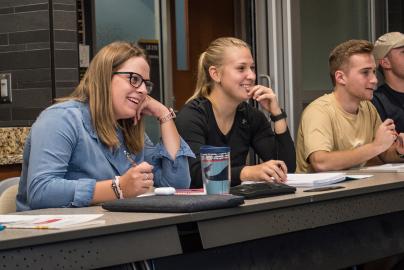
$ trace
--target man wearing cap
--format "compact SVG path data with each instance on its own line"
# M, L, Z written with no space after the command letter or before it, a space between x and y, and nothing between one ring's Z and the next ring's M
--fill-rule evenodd
M387 119L382 123L376 109L370 101L377 86L376 65L372 54L373 44L365 40L349 40L338 45L331 53L329 57L330 74L334 87L333 92L320 97L307 106L302 115L297 137L297 159L297 173L342 170L364 165L371 160L389 162L400 162L399 154L404 154L403 143L395 142L398 136L392 119Z
M375 42L374 53L376 63L384 77L385 83L379 86L372 101L380 115L382 120L389 118L394 120L396 130L400 133L404 132L404 34L399 32L391 32L383 35Z

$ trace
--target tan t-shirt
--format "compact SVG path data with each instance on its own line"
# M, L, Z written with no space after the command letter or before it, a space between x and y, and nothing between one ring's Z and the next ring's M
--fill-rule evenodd
M336 100L334 94L330 93L318 98L310 104L303 112L297 136L297 149L296 153L297 157L297 172L301 173L306 172L313 172L313 168L308 162L308 158L313 152L321 150L331 152L331 151L350 150L373 141L377 130L381 123L381 121L376 109L370 101L364 101L360 102L359 109L357 114L351 114L343 110Z

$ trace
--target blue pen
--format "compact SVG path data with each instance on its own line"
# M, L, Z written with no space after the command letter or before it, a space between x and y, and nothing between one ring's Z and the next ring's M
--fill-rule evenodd
M5 226L0 224L0 231L4 230L6 227Z

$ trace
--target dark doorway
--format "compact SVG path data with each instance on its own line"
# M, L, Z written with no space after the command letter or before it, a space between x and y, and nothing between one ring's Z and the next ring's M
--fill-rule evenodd
M170 6L171 13L172 55L173 93L175 97L174 107L179 110L194 91L196 82L197 64L199 56L207 47L213 39L223 36L235 36L235 7L234 0L205 0L201 1L197 0L188 0L186 9L188 17L188 70L177 70L177 64L176 41L175 18L175 1L171 1Z

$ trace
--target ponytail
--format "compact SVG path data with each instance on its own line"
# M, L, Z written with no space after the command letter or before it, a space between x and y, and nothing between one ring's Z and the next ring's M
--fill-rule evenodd
M207 98L210 94L214 86L214 82L210 76L209 72L209 68L212 66L220 67L222 65L226 49L230 47L244 47L250 49L247 43L239 39L231 37L223 37L217 39L210 43L210 44L206 51L201 54L198 61L197 74L197 78L196 87L194 93L186 102L187 103L196 98L203 97Z

